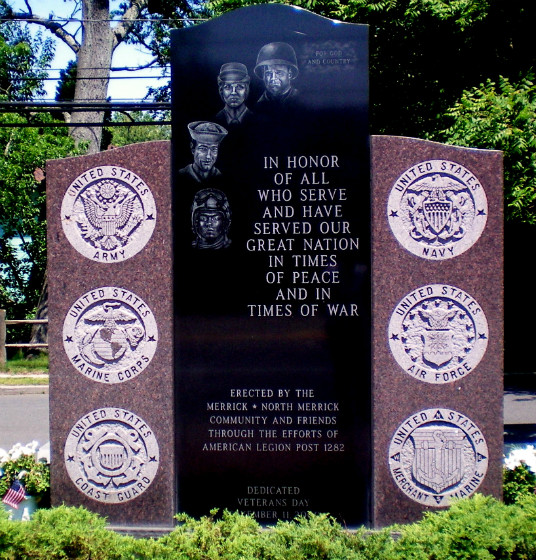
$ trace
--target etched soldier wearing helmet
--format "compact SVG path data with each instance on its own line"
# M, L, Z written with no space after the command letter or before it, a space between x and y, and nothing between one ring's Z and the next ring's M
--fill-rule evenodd
M231 210L226 195L220 190L211 188L207 188L197 192L192 203L191 214L192 230L195 236L192 246L198 249L220 249L227 248L231 243L228 234L231 223Z
M265 91L259 99L255 107L256 112L271 111L290 107L296 104L298 92L293 83L299 73L296 54L292 46L283 42L273 42L263 46L258 53L256 65L254 71L256 76L264 82Z

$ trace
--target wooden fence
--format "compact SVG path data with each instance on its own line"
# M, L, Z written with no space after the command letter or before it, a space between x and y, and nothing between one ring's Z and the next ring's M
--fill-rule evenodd
M4 370L6 366L6 361L7 357L6 352L6 348L40 348L44 349L48 348L48 343L12 343L6 344L7 326L11 325L26 324L48 324L48 319L33 319L11 320L6 320L6 311L1 309L0 310L0 370Z

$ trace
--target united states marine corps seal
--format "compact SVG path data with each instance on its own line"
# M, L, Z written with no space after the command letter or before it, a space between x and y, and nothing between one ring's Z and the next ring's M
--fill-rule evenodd
M405 372L418 380L435 384L454 382L470 374L480 362L487 348L488 338L488 324L483 310L474 298L459 288L443 284L434 284L421 287L406 295L395 308L391 316L388 333L390 348L395 359Z
M99 502L113 504L120 503L135 499L147 489L154 479L159 465L159 450L156 438L148 425L138 416L127 410L116 408L101 408L90 412L78 420L69 433L64 450L65 465L70 478L78 490L90 498Z
M157 347L158 335L156 322L152 311L144 301L133 293L125 289L117 287L101 287L88 292L79 298L70 308L64 321L63 334L64 349L74 368L83 375L95 381L109 384L120 383L136 377L146 369L154 355Z
M409 498L426 506L439 507L447 506L452 498L468 497L476 491L484 479L488 468L488 450L486 442L478 426L463 414L453 410L441 408L421 410L409 417L398 427L391 440L389 451L389 468L395 484Z
M469 249L480 237L486 224L488 211L486 194L478 178L466 168L455 162L443 160L428 160L420 163L406 170L394 183L388 201L387 213L391 229L398 242L407 250L419 257L432 260L443 260L455 257Z
M117 166L100 166L88 170L76 178L67 189L63 199L61 210L61 219L64 233L71 244L79 253L96 262L110 263L123 261L133 256L143 249L151 237L156 224L156 208L154 199L150 189L143 179L131 171Z

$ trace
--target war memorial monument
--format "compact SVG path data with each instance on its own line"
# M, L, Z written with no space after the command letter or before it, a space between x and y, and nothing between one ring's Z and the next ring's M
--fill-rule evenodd
M244 8L172 35L172 140L133 145L93 155L47 163L50 280L50 391L53 504L82 505L106 516L112 526L133 531L166 531L178 511L201 517L214 508L242 511L266 526L310 511L330 513L348 527L378 527L417 519L425 511L448 506L450 500L480 492L501 497L503 300L502 157L499 152L460 148L409 138L368 135L368 27L335 22L289 6L273 4Z

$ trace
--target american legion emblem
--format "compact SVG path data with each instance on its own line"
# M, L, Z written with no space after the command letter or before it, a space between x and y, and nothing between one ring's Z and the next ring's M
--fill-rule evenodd
M474 298L459 288L444 284L434 284L420 287L409 293L399 302L392 313L388 329L389 345L395 360L407 374L421 381L434 384L442 384L456 381L467 376L476 368L486 351L488 342L488 324L483 310Z
M79 419L71 429L67 438L64 450L65 466L71 480L80 491L90 498L99 502L114 504L133 500L146 491L156 475L159 463L159 450L156 438L151 429L140 417L130 411L118 408L101 408L90 412Z
M455 162L443 160L430 160L421 162L406 170L395 182L389 195L387 211L390 227L397 240L405 249L422 258L433 260L443 260L455 257L469 249L480 237L486 225L488 210L486 194L480 181L472 172Z
M392 437L389 449L389 466L392 478L400 490L409 498L426 506L439 507L447 506L452 498L468 497L476 491L484 479L488 469L488 448L482 433L476 424L465 415L453 410L441 408L420 411L409 417L401 423Z
M154 199L150 189L143 179L131 171L117 166L100 166L88 170L76 178L67 189L63 199L61 210L61 219L64 233L71 244L79 253L96 262L110 263L123 261L133 256L143 249L151 237L156 224L156 208Z
M79 298L70 308L64 321L63 334L64 349L72 365L81 374L94 381L109 384L124 382L136 377L145 370L151 361L157 348L158 336L156 321L150 308L141 298L128 290L117 287L101 287L90 291Z

